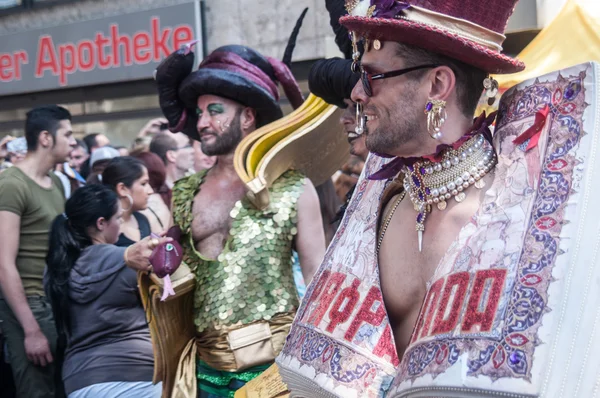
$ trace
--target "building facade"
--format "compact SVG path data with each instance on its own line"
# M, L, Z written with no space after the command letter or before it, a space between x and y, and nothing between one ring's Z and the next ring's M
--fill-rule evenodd
M203 54L225 44L246 44L269 56L281 58L293 27L305 7L309 7L295 47L292 70L307 92L305 80L311 60L337 54L324 1L320 0L134 0L0 0L0 136L8 133L20 135L26 111L35 105L57 103L66 106L73 113L75 132L79 135L95 132L106 133L115 145L128 145L148 119L161 115L152 74L161 59L184 43L194 39L199 40L196 49L198 63Z
M106 133L115 145L128 145L148 120L161 115L152 74L160 60L183 43L193 39L199 40L196 51L198 57L226 44L243 44L253 47L268 56L282 57L287 41L297 19L305 7L309 8L295 47L292 69L304 92L308 92L306 78L310 65L314 60L340 54L335 45L324 0L0 0L0 136L6 134L21 135L26 111L37 104L60 103L73 113L75 132L79 136L94 132ZM566 0L521 0L508 27L509 31L530 31L507 43L509 52L514 55L533 37L531 32L542 27L537 21L549 19L546 14L539 11L541 2L552 2L552 7ZM282 101L285 110L290 110L289 105Z

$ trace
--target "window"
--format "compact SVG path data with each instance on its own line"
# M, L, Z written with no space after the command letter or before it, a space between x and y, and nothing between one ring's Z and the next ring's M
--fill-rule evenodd
M21 7L22 5L22 0L0 0L0 9L7 9L15 7Z

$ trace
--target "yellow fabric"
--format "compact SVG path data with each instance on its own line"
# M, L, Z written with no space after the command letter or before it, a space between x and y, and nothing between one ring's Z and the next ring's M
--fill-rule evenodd
M296 109L290 114L256 130L251 134L245 137L237 146L234 158L234 168L241 179L246 183L252 180L248 173L254 168L246 170L246 160L249 155L249 153L259 139L274 130L285 127L288 124L298 118L302 118L307 109L317 100L317 96L309 96L300 107Z
M502 89L507 89L523 81L540 76L553 71L562 69L588 61L600 61L600 0L569 0L555 19L539 33L531 43L518 55L518 59L526 63L526 69L520 73L494 76Z
M264 156L275 144L295 131L310 121L327 107L327 104L321 99L311 94L305 102L307 105L303 111L286 118L287 123L279 127L273 126L271 130L258 139L256 141L248 152L246 163L246 170L251 178L256 177L256 169L260 161Z
M171 398L195 398L197 394L196 363L196 347L195 340L191 339L184 349L179 360L175 376L173 390L171 394Z

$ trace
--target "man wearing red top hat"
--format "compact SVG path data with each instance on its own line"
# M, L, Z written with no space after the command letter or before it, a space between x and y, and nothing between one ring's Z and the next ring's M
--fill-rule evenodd
M517 0L407 0L354 0L346 4L349 14L339 19L354 39L353 68L361 77L352 92L352 100L361 105L366 119L366 147L372 152L338 232L299 309L285 346L275 363L292 396L329 397L532 397L591 396L598 392L599 349L597 343L600 297L593 289L600 277L597 207L586 201L600 194L593 177L600 169L600 93L600 67L590 62L519 84L506 92L501 100L494 135L489 131L496 115L473 115L482 92L492 101L498 84L488 75L521 71L525 65L502 54L503 31ZM364 51L360 62L357 41L362 40Z
M323 256L325 243L318 198L311 182L299 172L287 171L270 186L270 205L265 209L256 209L246 197L247 188L234 169L234 153L240 141L260 127L275 121L283 116L279 103L278 84L282 87L294 108L303 103L302 95L288 67L284 62L264 56L251 48L239 45L230 45L216 49L203 60L197 70L191 73L193 56L188 46L173 54L160 65L156 74L161 106L172 131L180 131L199 141L204 154L218 158L214 167L177 181L174 186L172 208L174 223L182 229L183 261L192 270L196 282L193 303L193 319L196 337L182 357L173 391L174 396L188 396L192 379L197 376L198 396L202 398L228 396L267 368L281 349L299 303L292 271L292 249L298 252L304 279L309 282ZM169 337L152 335L157 340Z

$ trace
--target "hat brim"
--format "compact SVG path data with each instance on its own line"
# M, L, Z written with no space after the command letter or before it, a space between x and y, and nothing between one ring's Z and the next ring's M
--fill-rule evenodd
M378 39L382 41L395 41L421 48L450 57L493 74L507 74L522 71L525 67L524 63L516 59L507 56L499 52L491 50L479 44L437 27L417 22L400 19L370 18L363 17L345 16L340 19L340 23L352 32L356 32L359 37L365 37L369 39Z
M213 95L229 99L248 107L252 108L256 111L257 121L257 127L270 123L284 116L277 100L272 97L267 91L255 83L235 73L224 70L208 68L203 68L191 73L185 78L181 84L179 90L179 97L187 109L195 110L197 106L197 101L200 96L205 95Z

